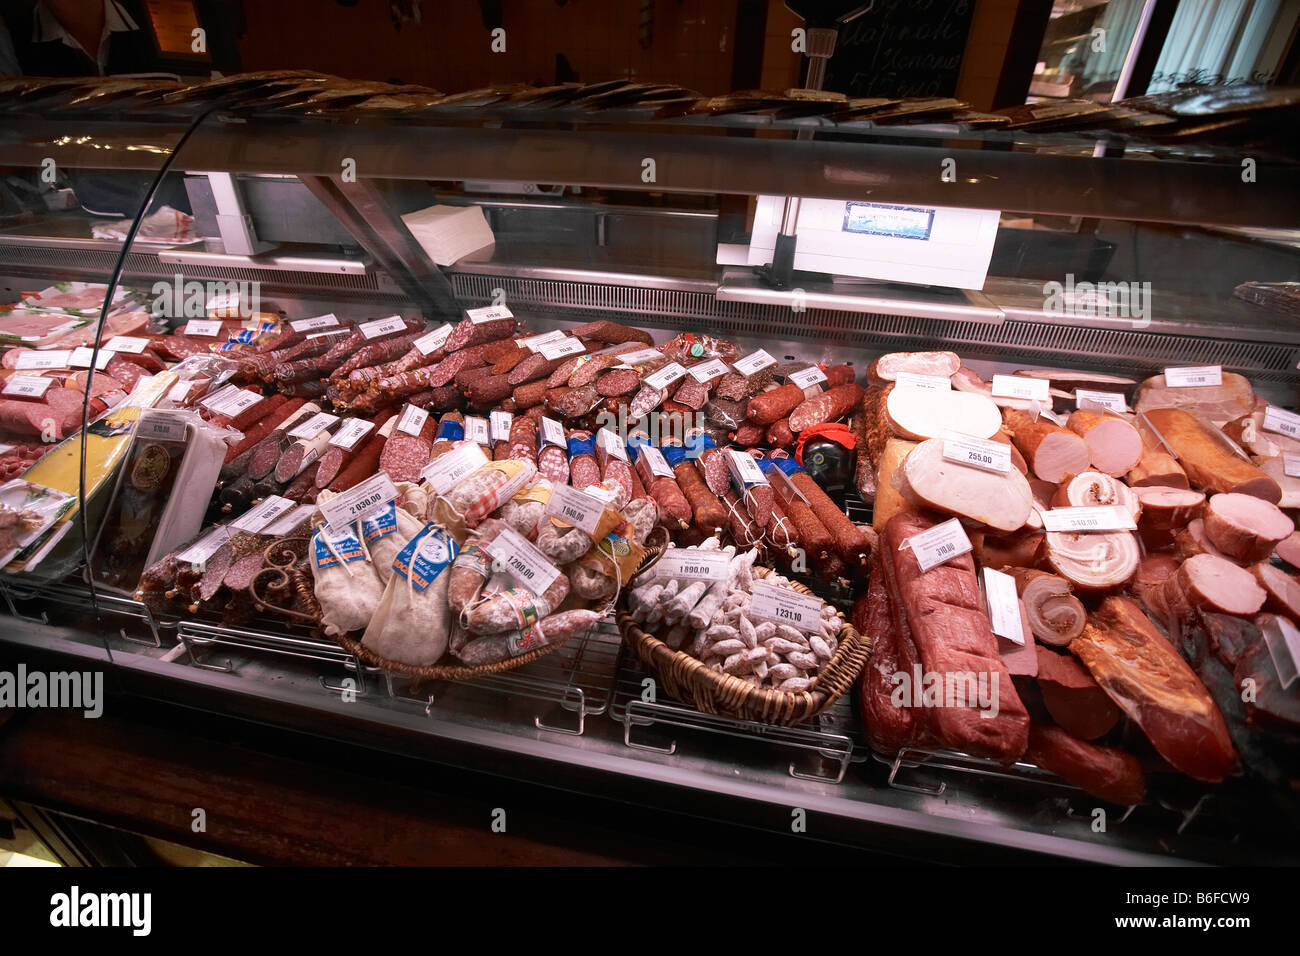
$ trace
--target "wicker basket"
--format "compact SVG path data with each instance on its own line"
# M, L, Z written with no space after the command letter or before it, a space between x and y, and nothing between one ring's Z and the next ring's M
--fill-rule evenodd
M738 678L714 670L684 651L676 651L640 627L625 610L620 609L616 620L623 640L631 645L641 662L660 683L668 695L705 713L729 716L768 724L789 725L806 721L832 704L848 690L869 656L872 644L840 615L841 625L836 653L817 676L810 691L788 692L756 687ZM811 590L796 582L791 582L791 587L800 593L811 594ZM754 571L762 578L772 573L770 569L759 568Z

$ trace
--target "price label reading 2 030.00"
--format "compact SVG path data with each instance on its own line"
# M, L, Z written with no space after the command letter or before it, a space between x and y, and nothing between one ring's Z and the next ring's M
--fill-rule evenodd
M398 497L398 492L386 473L381 472L328 501L319 504L319 508L332 533L337 534L343 532L353 523L371 516L381 510Z

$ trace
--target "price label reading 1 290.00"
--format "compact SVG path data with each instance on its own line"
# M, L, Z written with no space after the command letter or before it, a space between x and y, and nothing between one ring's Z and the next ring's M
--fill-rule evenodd
M484 550L508 573L521 585L536 595L541 595L549 588L560 572L543 554L526 539L510 528L503 528L492 541L484 546Z
M386 473L381 472L326 502L320 503L319 508L332 533L339 534L355 522L367 518L381 510L397 497L397 491Z

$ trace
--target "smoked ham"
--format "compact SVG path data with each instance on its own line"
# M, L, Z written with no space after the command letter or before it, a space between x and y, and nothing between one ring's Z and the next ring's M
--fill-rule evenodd
M1086 612L1081 602L1073 596L1070 581L1037 569L1015 568L1009 571L1015 579L1018 593L1027 611L1031 631L1035 639L1043 644L1064 647L1082 632L1086 619Z
M935 352L904 352L888 353L877 358L870 364L867 371L868 379L875 383L895 381L900 373L906 373L936 377L949 378L961 367L961 360L955 353L947 351Z
M1053 483L1059 483L1068 475L1076 475L1087 470L1091 459L1087 443L1077 434L1043 419L1034 420L1028 413L1014 409L1005 409L1004 418L1007 431L1037 477Z
M1169 409L1179 409L1202 416L1210 422L1224 422L1237 419L1250 413L1254 405L1254 391L1248 380L1239 374L1222 371L1222 385L1169 387L1163 374L1146 379L1139 388L1134 407L1138 413Z
M1251 495L1276 504L1281 500L1281 490L1276 481L1232 451L1228 438L1212 426L1180 408L1152 408L1145 414L1147 423L1155 430L1177 457L1191 484L1196 487L1213 493L1234 492Z
M976 555L981 565L997 569L1008 568L1030 568L1039 564L1043 558L1045 541L1042 531L1022 531L1011 535L997 535L974 532L969 534Z
M899 489L905 498L917 505L964 517L979 524L1004 532L1014 531L1022 527L1028 518L1033 499L1027 480L1014 468L1005 473L991 472L946 460L943 455L944 439L931 439L920 444L908 455L899 472L901 479Z
M1275 505L1249 495L1228 493L1212 495L1205 507L1203 520L1205 535L1216 548L1227 556L1249 563L1267 559L1277 545L1296 530L1294 522Z
M889 425L897 436L917 440L924 440L955 432L987 440L997 433L1002 423L998 408L991 400L982 396L958 391L896 386L888 391L884 404L884 412Z
M1294 623L1300 623L1300 581L1278 568L1265 562L1252 567L1250 571L1266 594L1265 609L1288 618Z
M1140 763L1134 756L1116 748L1094 744L1081 740L1060 728L1034 724L1030 730L1026 759L1082 789L1091 796L1123 806L1131 806L1141 803L1146 793L1146 779Z
M1035 648L1038 660L1037 684L1044 704L1054 721L1073 735L1085 740L1095 739L1109 732L1118 722L1121 715L1120 711L1077 658L1067 653L1059 653L1039 645Z
M1264 606L1266 594L1249 571L1213 554L1199 554L1186 559L1175 573L1148 591L1156 610L1175 616L1197 608L1215 612L1244 616L1256 613Z
M1071 642L1070 649L1087 668L1102 689L1140 727L1163 758L1181 772L1204 782L1219 782L1235 767L1236 757L1223 718L1203 684L1132 599L1110 595L1091 615L1082 635Z
M1294 568L1300 569L1300 530L1288 536L1285 540L1279 542L1275 549L1276 556Z
M872 526L877 532L881 532L890 518L909 507L908 503L899 490L894 478L897 471L911 451L917 447L916 443L891 438L885 444L879 463L877 475L877 488L873 511Z
M1084 438L1089 451L1092 467L1099 471L1112 476L1119 476L1128 472L1139 463L1143 452L1142 440L1135 427L1126 420L1114 414L1088 409L1079 409L1072 413L1067 421L1067 428Z

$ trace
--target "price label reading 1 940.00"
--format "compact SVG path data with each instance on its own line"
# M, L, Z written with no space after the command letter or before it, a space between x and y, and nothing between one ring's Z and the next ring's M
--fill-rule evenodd
M1285 435L1294 438L1300 439L1300 415L1286 411L1270 404L1265 410L1262 426L1263 430Z
M1201 367L1189 367L1167 368L1163 370L1167 387L1189 387L1218 386L1222 384L1222 371L1221 366L1205 366Z
M692 548L667 548L655 568L656 577L672 579L688 579L714 582L727 580L729 572L729 558L724 551Z
M521 585L536 595L540 595L548 589L560 572L538 549L512 529L504 527L491 542L483 546L485 551L509 574Z
M992 384L992 396L997 397L1007 397L1041 402L1050 406L1050 384L1047 380L1019 376L994 374Z
M594 537L604 509L604 502L566 485L556 485L553 489L546 512Z
M488 459L479 445L470 443L459 444L455 449L440 456L422 471L422 476L429 481L436 494L445 494L463 479L487 463Z
M1049 509L1041 512L1044 529L1049 532L1107 532L1133 530L1137 527L1130 513L1125 508L1114 506L1086 506Z
M513 313L504 306L492 306L467 310L466 314L472 324L480 324L496 320L513 318Z
M398 492L386 473L380 472L326 502L318 503L319 508L332 533L338 534L346 530L353 523L364 519L381 510L398 497Z
M1081 409L1100 409L1117 413L1124 413L1128 411L1128 407L1124 394L1118 393L1080 389L1075 390L1076 408Z
M776 364L776 360L764 350L760 349L733 363L733 368L739 373L747 377L761 370Z
M926 531L913 536L904 543L903 547L910 547L914 554L922 571L924 572L972 550L972 545L964 529L957 518L953 518Z
M321 316L291 321L290 325L293 330L299 332L309 332L340 325L335 314L330 313Z
M367 340L400 331L405 329L405 323L399 315L394 315L383 319L377 320L359 325L358 328Z
M946 460L992 472L1007 473L1011 468L1010 446L998 442L951 434L944 437L942 454Z
M801 631L808 633L820 631L822 600L813 595L805 595L790 589L760 581L753 583L750 616L792 626Z

